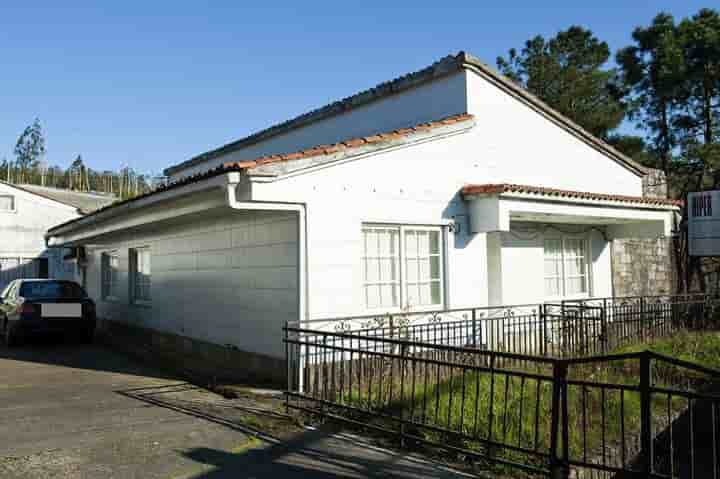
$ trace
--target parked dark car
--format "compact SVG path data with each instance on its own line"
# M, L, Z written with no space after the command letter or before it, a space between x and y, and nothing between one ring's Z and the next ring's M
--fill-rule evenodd
M86 344L92 342L96 323L96 314L95 305L81 286L74 281L45 279L18 279L10 283L0 295L0 327L7 346L12 346L30 335L51 333L72 334Z

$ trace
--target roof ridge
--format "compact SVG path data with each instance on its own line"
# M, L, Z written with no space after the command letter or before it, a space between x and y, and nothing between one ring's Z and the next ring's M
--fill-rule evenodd
M595 200L643 203L647 204L680 206L684 205L684 201L665 198L660 198L602 193L598 193L554 188L538 186L524 185L509 183L497 183L495 184L471 184L465 185L462 189L463 195L495 195L505 193L518 193L535 194L547 196L555 196Z
M165 169L164 173L168 176L174 172L215 157L243 146L251 145L273 136L285 130L298 128L307 124L351 110L357 107L395 93L401 92L427 82L450 74L458 71L462 68L458 60L465 53L461 51L456 54L446 55L428 66L412 72L401 75L393 79L384 81L374 86L281 122L275 124L244 137L208 151Z

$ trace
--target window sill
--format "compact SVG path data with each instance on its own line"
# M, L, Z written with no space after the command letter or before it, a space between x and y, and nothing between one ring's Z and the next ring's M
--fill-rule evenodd
M555 303L565 301L586 300L593 299L593 297L587 294L581 295L575 295L569 296L555 297L545 298L542 302L549 303Z
M135 307L148 309L152 307L152 301L140 300L136 300L132 301L131 305Z
M411 315L421 313L431 313L445 310L444 305L429 305L425 306L420 306L407 309L393 308L389 308L385 309L381 308L373 309L363 309L360 315L367 316L383 316L390 315L399 316L405 314Z
M120 301L118 297L108 296L103 298L102 297L102 301L108 303L119 303L119 301Z

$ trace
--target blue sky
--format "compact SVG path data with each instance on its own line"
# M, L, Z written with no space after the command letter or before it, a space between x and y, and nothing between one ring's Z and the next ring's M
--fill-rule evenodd
M45 128L49 163L66 166L80 152L90 168L117 168L125 164L144 172L159 172L163 168L267 126L429 64L447 54L465 50L494 65L495 58L536 34L550 35L574 23L588 27L615 49L628 44L633 27L647 24L661 9L683 18L710 4L687 0L631 1L627 0L585 1L444 2L398 1L328 2L268 2L261 6L246 6L237 1L219 2L152 1L94 2L7 2L0 4L0 157L10 157L18 135L37 115Z

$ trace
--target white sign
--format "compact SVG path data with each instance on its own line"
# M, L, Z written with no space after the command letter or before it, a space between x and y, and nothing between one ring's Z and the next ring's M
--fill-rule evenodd
M720 256L720 191L709 191L705 192L689 193L688 198L688 218L689 252L691 256Z

